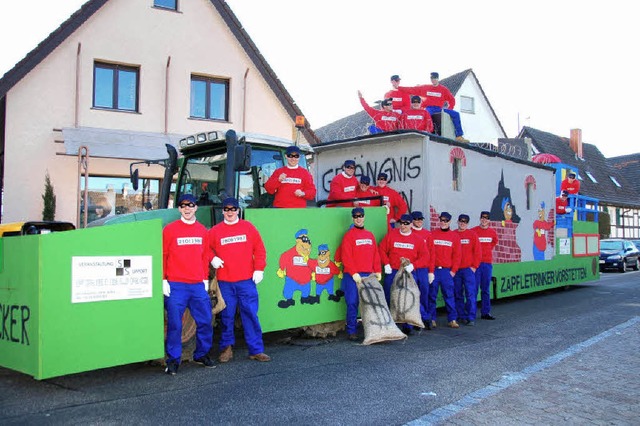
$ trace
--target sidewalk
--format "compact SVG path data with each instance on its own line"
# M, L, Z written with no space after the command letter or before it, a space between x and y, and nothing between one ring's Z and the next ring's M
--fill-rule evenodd
M413 425L457 425L461 426L484 425L640 425L640 317L635 317L630 320L514 374L507 375L497 382L466 396L457 402L435 410L408 424Z

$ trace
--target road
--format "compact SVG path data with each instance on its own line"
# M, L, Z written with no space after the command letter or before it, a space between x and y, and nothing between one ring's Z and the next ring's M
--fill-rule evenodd
M233 362L208 369L192 364L184 364L176 377L163 374L160 365L141 363L40 381L0 367L0 423L9 424L287 424L306 425L511 424L519 418L507 418L516 409L532 417L531 424L582 423L578 418L566 416L571 407L559 405L567 384L549 374L566 374L567 370L584 369L585 381L601 380L588 377L609 361L621 379L615 381L635 403L611 423L609 410L620 410L620 402L613 408L592 402L590 418L594 424L637 424L640 413L636 407L640 389L637 369L626 370L637 357L637 345L630 350L625 336L640 336L640 272L604 273L598 282L495 302L493 312L497 321L478 320L476 327L446 328L445 312L439 312L439 328L409 337L407 341L368 346L347 342L343 331L337 338L325 340L299 338L287 332L266 334L266 351L274 360L268 364L246 360L246 347L239 344ZM543 402L549 402L559 414L555 417L543 408ZM522 398L503 402L499 398L517 395L519 388ZM632 360L613 362L616 358L632 353ZM511 404L508 408L490 405ZM607 347L618 348L609 353Z

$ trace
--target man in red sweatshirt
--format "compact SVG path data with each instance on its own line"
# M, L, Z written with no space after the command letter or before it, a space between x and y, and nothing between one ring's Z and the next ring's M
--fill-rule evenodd
M257 285L263 280L266 263L266 251L262 238L254 225L247 221L239 218L238 212L239 208L238 201L234 198L223 199L223 221L212 227L209 232L209 241L213 257L211 264L216 270L216 275L222 296L227 306L221 312L221 335L219 345L220 351L219 362L229 362L233 356L232 348L235 343L234 326L236 309L238 306L250 359L262 362L270 361L270 357L265 354L261 328L258 316L258 296Z
M399 220L402 215L408 213L408 208L407 204L401 195L395 190L387 185L389 178L388 173L380 172L377 177L377 186L372 188L372 190L383 196L383 205L387 206L387 217L389 228L393 228L394 224Z
M433 239L430 231L424 228L424 214L420 211L415 211L411 213L412 221L412 230L422 237L427 247L428 256L420 258L416 263L416 279L420 292L420 308L421 316L427 330L431 330L431 310L429 304L429 291L430 285L433 280L434 274Z
M185 194L180 196L177 204L181 217L163 228L163 286L164 302L167 313L167 327L165 349L167 358L165 372L173 376L177 373L182 354L182 320L185 309L188 308L197 326L196 337L196 348L193 355L194 361L210 368L215 366L208 354L212 345L213 335L211 305L210 298L208 294L210 253L206 228L196 220L195 214L197 210L196 199L192 194Z
M305 168L299 166L299 160L302 153L298 146L293 145L286 148L285 154L287 163L286 166L276 169L264 185L265 190L270 194L275 195L273 206L280 208L306 208L307 200L315 200L316 188L311 175Z
M420 96L414 95L411 98L411 108L403 110L401 120L400 128L408 130L416 130L433 133L434 128L431 116L426 109L421 108L421 100Z
M343 171L332 178L330 185L330 190L328 196L328 200L332 201L351 199L356 197L356 192L358 188L359 184L358 180L355 176L355 172L356 164L354 160L346 160L343 164ZM326 207L352 207L353 202L344 202L342 203L328 203Z
M490 320L496 319L491 314L491 307L490 288L492 276L492 252L494 248L498 243L498 237L496 231L490 227L490 211L482 211L480 215L480 225L472 229L479 238L481 250L481 262L476 272L476 281L481 293L481 319Z
M371 179L367 176L361 176L358 188L357 188L355 196L358 198L362 198L379 196L379 194L370 187ZM357 207L368 207L381 206L381 202L380 199L371 199L367 200L354 201L354 205Z
M457 313L459 322L471 326L475 325L476 312L477 306L477 288L475 274L481 260L481 249L479 240L474 231L468 229L469 216L465 214L460 214L458 220L458 228L457 230L461 245L461 256L459 268L454 277L454 295Z
M399 114L402 114L403 111L411 107L409 96L408 94L398 89L400 83L400 79L399 75L392 75L390 79L391 84L393 89L384 94L384 99L391 99L392 105L392 109Z
M447 212L442 212L439 217L439 227L431 231L434 245L434 279L430 287L429 304L431 309L432 327L436 327L436 300L439 289L441 289L447 312L447 318L449 327L454 328L459 328L457 321L457 312L455 306L453 278L458 270L460 262L460 240L458 234L450 229L451 214Z
M353 225L344 235L340 248L341 257L344 275L342 281L342 287L347 307L346 318L346 329L349 341L358 341L357 330L357 318L359 303L359 295L357 286L363 278L375 273L377 281L381 281L381 263L378 248L374 234L364 228L365 212L363 208L357 207L351 210Z
M382 101L380 110L370 107L364 99L361 92L357 91L361 105L374 121L374 126L369 128L371 134L394 131L398 129L400 121L401 115L393 110L392 101L390 98Z

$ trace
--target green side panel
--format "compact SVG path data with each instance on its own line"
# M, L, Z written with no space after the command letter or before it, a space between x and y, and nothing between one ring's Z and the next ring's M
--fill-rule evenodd
M599 234L598 226L598 222L577 221L573 221L573 234Z
M494 284L492 289L492 298L502 298L541 291L599 279L599 265L597 256L575 257L568 255L556 255L552 260L502 264L495 264L493 268Z
M3 247L2 270L0 277L0 365L35 376L37 372L37 364L39 347L39 287L40 267L38 253L40 237L31 235L0 238L0 243Z
M319 244L328 244L332 261L344 234L352 223L351 208L308 208L304 209L246 209L245 218L254 224L260 232L267 250L267 265L264 279L258 286L260 301L259 315L263 332L287 329L345 319L346 309L344 298L339 302L329 301L327 291L321 294L319 304L300 304L300 291L295 292L293 298L295 305L284 308L278 307L278 302L284 299L283 294L285 280L277 275L281 254L292 248L296 243L295 234L302 229L306 229L311 243L310 259L317 258ZM378 245L387 229L385 208L367 208L365 227L374 233ZM334 275L334 290L339 290L341 283L341 279ZM316 295L316 282L310 281L311 295Z
M34 236L14 237L4 242L10 250L11 258L6 258L5 269L0 275L0 303L27 305L31 311L28 326L29 345L0 340L0 364L32 375L37 379L41 379L163 357L164 323L163 319L162 270L162 223L158 220L143 222L93 228ZM78 294L78 287L86 290L91 295L96 295L98 300L72 302L72 294ZM142 296L133 292L138 284L147 291ZM95 269L94 264L105 265L105 270ZM118 298L112 294L125 295Z

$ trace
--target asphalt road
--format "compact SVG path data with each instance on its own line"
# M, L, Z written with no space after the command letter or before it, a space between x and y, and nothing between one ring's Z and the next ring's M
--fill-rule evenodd
M407 341L365 346L347 342L343 331L337 338L325 340L299 338L285 332L266 334L266 351L274 359L269 364L246 360L246 348L240 345L232 362L210 370L194 364L183 364L177 376L164 375L161 366L141 363L40 381L0 367L0 424L256 424L337 425L398 425L425 418L442 407L451 406L467 395L564 351L640 315L640 272L604 273L598 282L495 302L493 312L497 321L478 320L476 327L446 328L445 312L439 312L439 328L409 337Z

